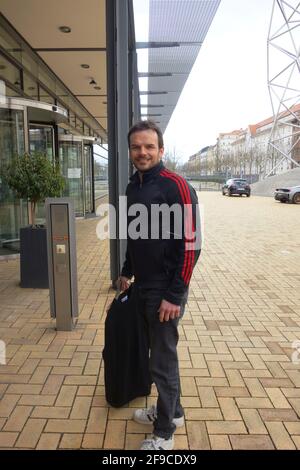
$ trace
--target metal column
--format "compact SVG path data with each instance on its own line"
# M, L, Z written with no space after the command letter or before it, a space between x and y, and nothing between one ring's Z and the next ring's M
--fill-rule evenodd
M91 186L92 196L91 194L92 200L92 211L93 215L96 211L95 198L95 183L94 160L94 147L95 146L91 145L91 163L90 161L91 169L91 174L92 182L93 182Z
M128 156L127 135L131 122L130 110L129 103L132 98L129 92L129 67L128 63L129 35L129 29L128 25L129 19L128 8L130 0L106 0L107 61L107 88L108 106L108 150L109 172L109 203L116 207L117 219L116 224L117 234L119 234L119 196L124 195L128 181ZM126 247L126 240L117 239L110 239L110 255L111 279L114 284L119 275L124 260Z

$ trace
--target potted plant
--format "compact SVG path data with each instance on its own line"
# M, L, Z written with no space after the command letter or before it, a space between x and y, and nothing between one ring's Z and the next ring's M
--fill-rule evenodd
M36 211L38 202L44 202L46 197L56 197L60 196L64 185L64 178L61 176L58 165L53 164L45 154L36 152L31 154L26 154L16 157L5 169L1 176L9 187L15 194L19 198L29 201L29 220L30 226L20 228L20 265L21 287L44 288L49 287L48 278L47 247L46 232L46 226L36 225Z

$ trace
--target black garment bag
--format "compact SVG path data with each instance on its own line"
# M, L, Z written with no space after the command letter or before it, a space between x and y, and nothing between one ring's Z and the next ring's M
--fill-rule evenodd
M106 399L109 404L115 407L120 407L137 397L149 395L151 390L151 378L149 370L149 341L145 322L142 316L138 311L138 306L135 288L132 284L128 289L114 299L108 311L105 323L105 343L103 352L104 366L105 389Z

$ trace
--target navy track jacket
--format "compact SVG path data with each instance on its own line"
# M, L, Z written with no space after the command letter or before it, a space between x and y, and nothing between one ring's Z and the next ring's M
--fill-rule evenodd
M166 288L164 299L179 306L191 279L192 272L200 253L200 219L196 192L187 182L184 178L166 169L161 161L154 167L143 173L143 179L141 183L138 172L132 176L126 190L127 202L127 246L126 257L121 274L129 278L134 275L136 284L146 288ZM162 209L167 209L171 207L175 211L169 210L170 217ZM160 208L162 212L157 216ZM147 215L145 219L145 209ZM138 230L140 235L136 235Z

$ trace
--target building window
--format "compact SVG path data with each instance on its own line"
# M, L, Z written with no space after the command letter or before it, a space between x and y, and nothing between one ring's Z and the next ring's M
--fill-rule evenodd
M0 255L15 253L19 251L19 232L20 226L27 223L26 201L25 204L14 196L13 192L4 184L0 180ZM0 108L0 169L3 169L16 156L24 153L24 118L23 111Z
M39 89L40 89L39 96L39 101L44 102L51 104L55 104L55 100L53 96L48 93L44 88L40 86Z
M23 74L24 88L24 93L32 99L34 100L38 100L38 85L36 81L34 81L26 72Z
M3 49L12 56L20 62L21 62L22 53L22 49L20 44L9 35L1 25L0 28L0 44Z
M0 78L8 82L18 88L21 89L21 72L19 68L18 68L9 61L1 54L0 55Z

